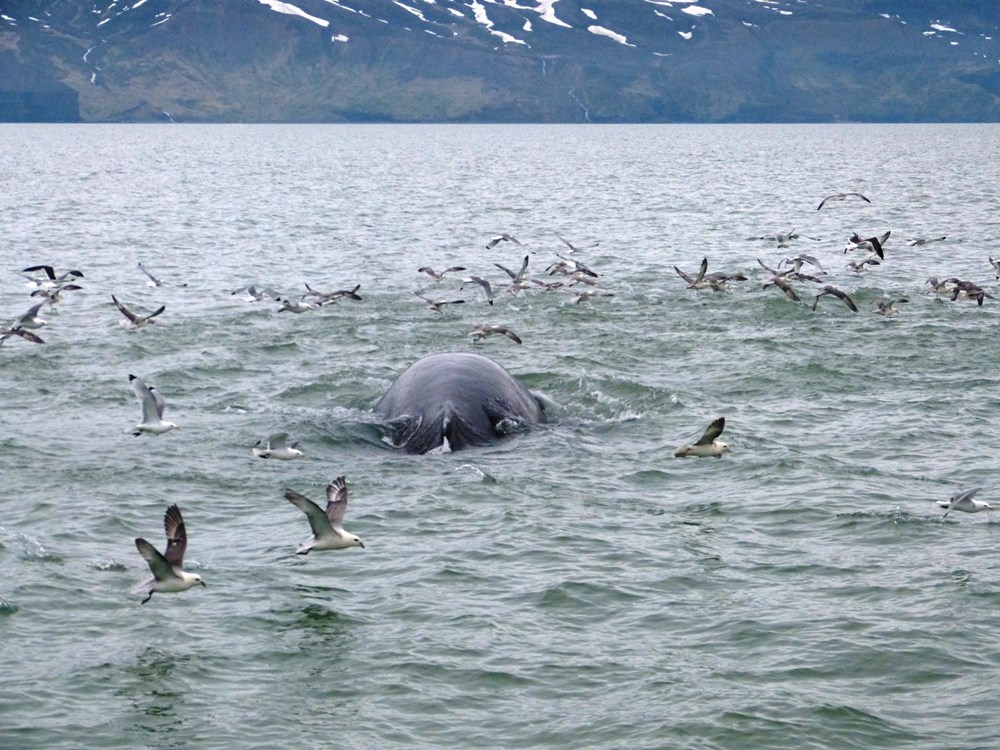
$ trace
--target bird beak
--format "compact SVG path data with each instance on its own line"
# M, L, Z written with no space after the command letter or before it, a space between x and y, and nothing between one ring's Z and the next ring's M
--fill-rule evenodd
M359 546L362 548L365 548L365 546L363 542L359 542Z
M201 581L201 585L204 587L207 587L207 584L203 581Z

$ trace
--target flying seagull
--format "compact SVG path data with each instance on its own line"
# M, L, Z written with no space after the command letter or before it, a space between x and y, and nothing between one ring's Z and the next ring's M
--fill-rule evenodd
M12 322L10 329L38 329L48 324L47 321L39 317L38 313L45 302L43 301L34 305Z
M718 440L725 427L725 417L720 417L713 421L707 428L699 440L694 443L679 447L674 453L674 457L712 457L721 458L722 454L731 451L725 442Z
M126 320L120 321L121 325L130 328L136 329L155 322L152 319L165 311L165 305L161 305L157 310L146 316L139 315L127 308L113 295L111 297L118 310L125 316Z
M582 249L587 249L595 247L601 243L595 242L588 244L585 248L579 247L574 245L559 234L559 233L555 233L557 238L564 244L568 247L568 253L572 253Z
M945 512L942 517L944 518L953 510L972 513L995 510L990 504L982 501L974 500L974 496L983 488L979 487L955 493L951 496L948 501L937 501L938 507L945 508Z
M462 299L452 300L436 301L423 295L418 292L414 292L415 295L426 303L428 308L439 313L443 313L442 307L445 305L454 304L464 304L466 300Z
M815 312L819 300L822 296L831 295L841 299L848 308L854 312L858 312L858 308L848 295L837 287L830 285L825 285L821 290L814 298L814 302L812 308Z
M823 198L816 210L822 209L828 202L842 201L849 197L857 197L870 204L872 201L862 194L858 192L848 192L846 193L840 193L827 196Z
M139 552L147 562L154 577L140 583L134 587L133 592L147 594L141 603L144 604L150 600L154 592L173 593L184 591L196 585L206 586L200 575L184 572L183 567L183 558L186 547L186 533L184 521L178 506L174 503L167 510L163 519L167 538L167 548L163 555L155 547L143 538L136 538L135 543Z
M140 261L137 264L138 269L144 273L148 278L147 285L153 287L159 287L169 284L154 276L147 268L146 269ZM175 284L180 287L186 287L187 283Z
M461 291L467 283L474 283L479 285L483 290L488 304L492 306L494 300L492 288L489 282L481 277L477 276L471 276L463 279L462 284L459 289Z
M505 326L494 324L478 324L471 333L473 340L482 340L493 334L505 336L518 344L522 344L521 338L512 330Z
M52 266L46 265L37 265L26 268L21 271L21 275L28 279L29 283L37 288L46 289L60 286L66 283L71 279L80 278L84 277L83 273L78 270L71 270L57 276ZM39 278L26 275L38 271L43 271L45 274L45 278Z
M155 387L147 387L143 381L130 373L129 380L133 390L141 406L142 412L142 419L136 426L135 430L132 434L137 437L143 433L162 434L178 427L175 423L162 420L165 404L163 397Z
M364 548L362 541L356 536L345 531L342 524L347 507L347 488L344 476L340 476L327 486L327 506L325 511L312 501L294 490L285 489L284 497L306 514L313 533L313 538L302 543L296 550L296 554L305 555L311 551L338 550L356 546Z
M417 269L419 273L425 273L435 280L439 282L443 280L446 274L459 272L467 270L465 267L456 266L450 267L440 272L435 271L434 269L428 266L425 266Z
M505 241L509 241L516 245L521 246L522 244L517 238L510 234L506 233L500 233L490 239L486 246L487 249L491 249L501 242Z
M297 448L298 441L289 441L288 433L281 432L270 436L265 440L259 440L252 449L253 456L266 459L271 458L282 460L291 460L304 455L302 451Z
M883 299L873 300L876 308L873 312L887 317L899 314L899 310L896 306L897 303L906 303L910 300L906 298L899 298L897 299Z

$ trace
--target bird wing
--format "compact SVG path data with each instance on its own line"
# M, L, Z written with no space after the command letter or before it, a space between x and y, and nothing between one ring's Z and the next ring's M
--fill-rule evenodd
M318 537L322 535L332 533L332 528L328 516L321 508L312 501L294 490L286 489L284 495L286 499L305 513L309 522L314 535Z
M494 263L494 265L505 272L512 280L516 280L517 276L513 271L499 263Z
M133 323L137 322L138 318L136 315L119 302L115 296L111 295L113 301L115 305L122 314Z
M158 416L162 420L165 407L165 402L164 398L158 389L154 386L150 386L148 389L152 395L154 400Z
M446 273L459 272L467 270L465 267L453 266L444 270L442 273Z
M43 339L37 335L29 331L19 328L18 328L11 331L12 334L17 335L32 343L41 344L45 343Z
M772 281L778 288L782 290L789 299L797 302L801 300L795 291L784 279L779 276L775 276Z
M326 490L328 503L326 509L326 515L329 520L331 526L336 529L342 527L343 520L347 507L347 497L348 493L345 476L338 476L333 483L328 485Z
M720 417L715 420L709 425L700 439L694 445L709 445L722 434L725 426L725 417Z
M147 562L156 580L161 581L173 578L179 578L165 557L158 551L147 540L140 538L135 538L135 544L139 552Z
M268 437L266 441L266 447L271 450L276 450L288 445L288 438L289 436L287 432L279 432Z
M159 418L159 413L155 398L150 390L140 378L130 374L129 378L133 391L140 403L142 410L142 422L154 422Z
M182 568L183 559L186 548L186 528L178 506L174 504L167 508L164 518L164 525L167 538L167 548L164 556L167 563L174 569Z
M142 319L147 321L163 313L165 309L165 305L161 305L157 310L150 314Z
M39 271L44 271L49 280L55 280L56 278L53 267L47 265L38 265L23 269L24 274Z
M701 281L705 276L707 269L708 264L707 257L704 257L700 265L698 275L696 279L697 281Z
M157 285L161 285L163 283L145 268L140 261L137 265L139 269Z
M509 329L504 329L503 334L518 344L523 344L522 339L513 331Z
M674 266L675 272L690 286L694 286L695 280L676 266Z

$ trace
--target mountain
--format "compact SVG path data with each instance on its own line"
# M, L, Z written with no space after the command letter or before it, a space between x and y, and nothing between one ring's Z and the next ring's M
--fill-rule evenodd
M354 122L358 121L459 122L629 122L1000 121L1000 4L991 0L404 0L0 0L0 121Z

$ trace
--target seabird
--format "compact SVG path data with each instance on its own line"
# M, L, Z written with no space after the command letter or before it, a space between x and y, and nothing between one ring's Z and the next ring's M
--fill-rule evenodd
M510 234L506 233L500 233L490 239L486 246L487 249L491 249L501 242L505 241L509 241L516 245L521 246L522 244L517 238Z
M179 427L174 423L162 420L165 407L165 402L162 395L155 387L147 387L142 380L130 373L129 380L142 409L142 419L132 434L137 437L144 432L155 434L161 434Z
M502 270L511 278L511 283L506 286L513 294L522 289L527 288L530 282L527 276L527 270L530 256L526 255L523 260L521 268L516 273L502 264L494 263L495 266Z
M708 258L701 258L701 264L698 268L698 275L693 278L674 265L674 269L678 275L687 282L688 289L706 289L711 288L718 292L725 288L725 274L710 274L706 276L705 272L708 270Z
M883 299L873 300L876 308L873 312L887 317L899 314L899 310L895 305L898 303L906 303L910 300L906 298L899 298L897 299Z
M427 303L427 307L432 310L439 313L443 313L442 306L450 304L464 304L466 300L462 299L441 301L436 301L423 295L418 292L414 292L415 295L422 300Z
M47 304L51 306L57 302L61 301L62 292L78 290L84 288L76 284L65 284L65 285L48 288L40 288L31 292L29 296L34 297L44 297Z
M482 340L491 335L497 334L505 336L518 344L522 344L521 338L512 330L505 326L494 324L478 324L471 333L474 340Z
M956 301L959 297L964 295L968 299L976 299L978 306L982 306L985 298L994 299L992 295L971 281L966 281L954 279L955 285L951 291L951 300Z
M725 427L725 417L720 417L713 421L707 428L699 440L692 444L682 446L675 450L674 457L712 457L721 458L722 454L730 451L729 447L725 442L718 440Z
M139 328L154 323L153 318L161 314L165 309L165 305L162 305L156 310L149 315L141 316L133 312L127 308L112 295L111 297L118 310L125 316L126 320L120 321L121 325L131 328Z
M836 297L843 301L846 306L854 312L858 312L858 308L848 295L837 287L830 285L825 285L821 290L814 298L814 302L812 308L815 312L820 297L827 295L831 295Z
M991 255L988 258L990 264L993 268L996 279L1000 279L1000 262L993 259Z
M857 197L870 204L872 201L862 194L858 192L848 192L846 193L841 193L830 195L822 199L816 210L822 209L825 204L829 202L840 201L844 200L849 197Z
M240 292L246 292L246 301L251 302L261 301L267 299L275 301L280 301L281 295L270 287L266 287L263 289L259 289L254 285L232 291L231 294L236 294Z
M862 239L855 233L849 240L849 244L845 248L845 253L860 249L865 250L872 254L877 255L879 259L884 259L884 253L883 244L886 240L891 232L884 233L881 237L874 236L866 239Z
M63 284L74 278L84 278L83 273L78 270L71 270L64 273L57 277L52 266L46 265L36 265L22 270L21 275L28 279L29 283L39 288L52 288ZM39 271L43 271L47 277L41 279L36 277L27 276L27 274Z
M808 263L814 266L824 273L826 272L819 260L813 256L808 254L799 254L789 258L786 258L779 262L779 269L782 264L787 264L792 265L792 272L798 274L804 263Z
M566 245L568 249L567 253L572 253L577 251L581 249L587 249L595 247L601 243L595 242L588 245L584 248L578 247L574 245L559 234L555 233L557 237L562 243Z
M581 273L590 277L595 278L599 276L596 272L574 259L568 258L558 253L555 253L560 260L550 265L546 270L548 275L553 275L558 272L567 275Z
M462 279L462 286L458 289L461 291L467 283L474 283L480 286L483 290L488 304L492 306L494 300L492 287L488 281L478 276L472 276Z
M34 305L12 322L10 329L39 329L48 324L47 321L39 317L38 313L45 302L44 301Z
M952 287L948 286L959 283L959 279L952 277L941 281L936 277L931 277L924 283L929 286L935 294L942 294L951 293Z
M448 268L443 271L439 272L428 266L425 266L418 269L418 272L427 274L436 281L439 282L443 280L446 274L459 272L467 270L465 267L454 266Z
M148 278L147 285L153 287L158 287L167 285L167 283L154 276L149 270L145 268L141 262L137 262L137 266ZM180 287L186 287L187 283L175 284Z
M788 283L784 277L780 275L775 275L765 280L762 288L765 289L772 285L782 290L786 297L792 301L799 302L800 298L792 287Z
M184 522L178 506L174 504L167 509L164 519L167 542L166 552L162 554L151 544L142 538L136 538L135 543L139 552L148 564L154 577L140 583L133 588L133 593L147 594L141 603L146 604L155 592L172 593L184 591L196 585L206 586L200 575L184 572L183 567L183 558L186 547L186 531Z
M995 510L989 503L972 499L982 488L975 488L955 493L950 497L948 501L937 501L938 507L945 508L945 512L942 517L944 518L953 510L969 513L976 513L982 511L988 511Z
M573 298L574 304L578 305L582 302L592 300L600 296L613 296L613 294L609 292L605 292L598 288L591 288L575 293Z
M947 236L940 236L942 237L926 238L912 238L907 240L907 245L911 247L915 246L919 246L945 240Z
M345 476L340 476L327 486L327 506L325 511L312 501L294 490L285 489L284 497L306 514L313 532L313 538L302 543L296 550L296 554L305 555L312 551L338 550L353 547L365 548L360 538L345 531L342 525L347 506L347 490Z
M877 258L867 258L859 262L849 261L845 267L848 268L858 274L860 274L866 271L866 266L872 266L872 267L882 264Z
M289 441L288 433L281 432L273 435L264 440L259 440L252 449L253 455L264 459L271 458L282 460L291 460L304 455L302 451L297 448L298 440Z

